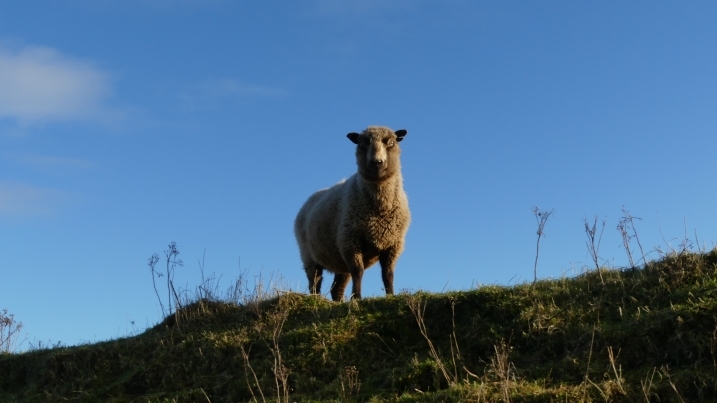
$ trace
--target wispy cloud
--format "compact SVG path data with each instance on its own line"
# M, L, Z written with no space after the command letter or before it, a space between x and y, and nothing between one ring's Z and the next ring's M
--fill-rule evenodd
M314 0L314 10L320 14L333 15L352 15L379 14L388 11L407 8L416 1L400 0L389 1L381 0L363 0L359 1L353 0Z
M225 97L263 98L282 98L288 95L286 91L278 88L244 82L238 79L226 78L228 79L209 80L199 84L197 88L199 92L207 96L216 98Z
M82 159L63 157L34 154L23 154L12 157L14 161L21 165L27 166L44 170L69 169L87 169L95 167L97 165L90 161Z
M134 2L140 5L149 7L162 8L194 7L204 7L219 4L224 2L224 0L135 0Z
M23 183L14 182L0 181L0 217L21 217L47 214L52 212L60 206L69 202L71 198L68 192L45 188L38 187Z
M180 94L182 101L189 106L194 107L203 106L217 102L236 101L247 101L257 99L282 99L289 96L289 92L280 88L251 83L235 78L224 78L222 79L216 79L206 80L194 85L190 86L187 91Z
M109 75L97 68L90 62L67 56L53 49L45 47L27 46L19 49L10 49L0 46L0 118L11 119L23 125L27 125L40 122L64 120L86 120L97 119L108 112L102 105L111 92Z
M75 0L74 3L80 6L96 9L107 10L114 10L119 9L130 10L139 8L161 10L159 11L172 10L193 9L219 5L229 2L226 0Z

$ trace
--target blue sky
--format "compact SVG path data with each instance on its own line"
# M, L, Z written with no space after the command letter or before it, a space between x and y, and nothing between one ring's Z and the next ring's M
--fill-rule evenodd
M607 222L600 252L602 262L620 268L628 263L616 226L623 206L642 220L635 223L645 251L675 249L685 236L711 249L717 239L714 189L717 108L717 6L714 2L627 2L335 1L257 2L170 0L9 2L0 9L0 282L0 304L24 323L27 339L75 344L124 336L161 319L146 261L176 240L186 266L178 270L176 282L193 286L199 282L199 262L206 250L205 271L224 276L222 286L245 269L252 275L278 273L295 291L307 290L292 229L295 214L310 194L356 172L352 145L345 134L376 124L409 131L402 145L403 174L413 216L404 253L396 269L396 290L468 289L476 284L510 284L532 280L537 226L530 208L555 209L542 238L538 271L540 278L574 275L590 264L583 221L596 215ZM381 296L380 269L373 267L364 276L364 295Z

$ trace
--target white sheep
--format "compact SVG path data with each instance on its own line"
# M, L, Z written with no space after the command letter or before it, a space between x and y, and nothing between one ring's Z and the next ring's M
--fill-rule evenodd
M394 294L393 281L395 264L404 248L405 238L410 222L410 213L401 174L399 142L408 134L406 130L393 131L387 127L372 126L360 133L350 133L346 136L356 145L356 157L358 171L348 179L313 194L301 208L296 218L294 227L303 265L309 281L309 291L313 294L320 294L323 270L335 273L330 295L334 301L341 301L349 280L353 280L352 298L361 299L361 281L364 270L379 261L381 266L383 283L387 295Z

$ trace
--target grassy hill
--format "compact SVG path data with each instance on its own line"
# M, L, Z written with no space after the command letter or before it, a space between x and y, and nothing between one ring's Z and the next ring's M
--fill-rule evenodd
M50 349L0 356L0 402L72 401L143 402L332 401L403 401L624 402L717 401L717 252L672 254L638 269L592 271L579 276L508 287L486 286L473 290L440 294L416 293L337 304L320 297L284 292L264 301L257 298L242 305L206 300L196 301L138 336L82 346Z

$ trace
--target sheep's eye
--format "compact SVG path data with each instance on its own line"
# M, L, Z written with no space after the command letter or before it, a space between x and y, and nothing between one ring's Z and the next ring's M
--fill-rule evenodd
M394 146L395 142L393 140L390 140L387 142L387 146L391 147Z

